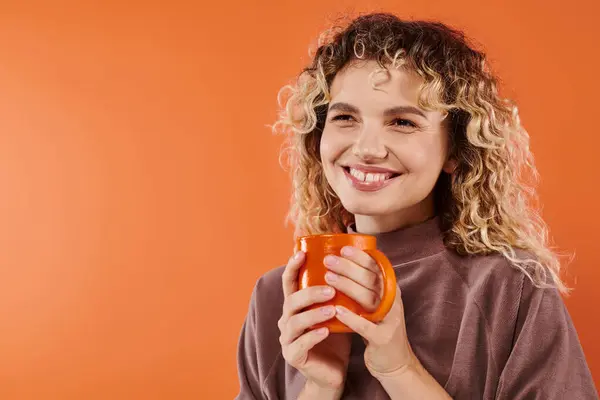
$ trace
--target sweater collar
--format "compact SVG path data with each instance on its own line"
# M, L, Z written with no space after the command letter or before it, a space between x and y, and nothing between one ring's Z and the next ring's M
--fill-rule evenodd
M393 265L403 264L421 259L441 252L445 250L439 217L436 216L421 223L401 228L393 231L374 234L377 241L377 248L385 254ZM358 233L354 223L347 227L347 233Z

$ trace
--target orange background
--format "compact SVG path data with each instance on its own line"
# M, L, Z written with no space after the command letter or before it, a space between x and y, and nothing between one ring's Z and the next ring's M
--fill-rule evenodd
M307 48L332 15L341 11L391 10L407 18L437 18L464 29L485 46L503 80L504 93L518 100L542 177L541 196L556 244L578 256L570 269L577 290L567 303L596 381L600 384L600 345L597 341L600 265L597 238L598 226L598 104L600 59L596 53L600 33L597 1L571 1L565 6L545 1L482 2L478 0L349 2L316 0L264 2L256 7L242 0L190 5L176 2L108 2L0 3L0 399L231 399L237 393L236 344L254 282L262 273L285 262L291 248L291 228L283 226L289 196L287 174L277 165L280 139L264 127L276 119L276 92L308 61Z

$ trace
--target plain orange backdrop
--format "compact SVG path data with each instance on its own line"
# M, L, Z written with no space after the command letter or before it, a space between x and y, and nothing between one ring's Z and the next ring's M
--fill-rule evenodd
M308 46L339 12L392 11L405 18L439 19L464 30L483 46L503 80L502 91L519 102L523 122L532 137L532 146L542 177L540 194L556 246L577 256L569 271L576 292L566 300L596 382L600 385L600 343L596 340L600 319L600 270L598 197L598 119L600 15L598 1L493 1L467 0L359 1L321 0L253 2L243 1L178 2L174 1L0 2L0 399L232 399L237 392L236 344L255 279L285 262L292 247L292 229L283 225L289 195L288 176L277 163L281 137L272 135L267 126L276 120L278 88L290 81L308 60Z

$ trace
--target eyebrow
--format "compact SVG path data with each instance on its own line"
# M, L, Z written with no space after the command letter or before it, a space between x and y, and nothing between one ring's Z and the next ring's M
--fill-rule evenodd
M415 107L411 106L397 106L384 110L383 115L384 117L388 117L393 116L399 114L412 114L420 116L423 118L427 119L426 115L419 109ZM358 108L348 103L340 102L332 104L329 108L329 111L335 111L352 113L359 114Z

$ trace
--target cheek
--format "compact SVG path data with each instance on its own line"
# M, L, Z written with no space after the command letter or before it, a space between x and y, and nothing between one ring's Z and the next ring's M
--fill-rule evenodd
M403 146L394 151L398 158L406 169L410 172L415 173L419 173L426 169L429 164L431 164L427 161L431 159L431 151L425 147L421 146L416 146Z
M325 129L322 135L320 143L320 154L322 162L325 164L335 161L343 152L344 147L343 138L339 135L334 132Z
M319 149L321 164L327 180L331 183L332 175L331 177L332 169L331 165L334 158L335 149L329 137L323 133L320 143Z
M405 167L411 172L420 173L426 173L430 171L436 174L440 172L446 156L446 148L444 142L438 138L437 140L422 141L413 143L411 146L405 146L398 150L398 154Z
M331 152L331 146L329 142L325 137L324 135L323 135L319 144L319 151L322 162L326 162Z

